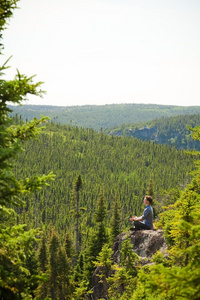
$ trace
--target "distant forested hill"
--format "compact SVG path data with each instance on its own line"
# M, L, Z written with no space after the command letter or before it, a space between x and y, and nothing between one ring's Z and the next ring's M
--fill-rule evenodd
M119 135L131 136L136 137L142 140L153 141L157 143L167 144L174 146L178 148L188 149L189 148L193 149L200 150L200 141L194 141L192 137L191 138L191 133L187 126L188 124L192 129L196 126L200 126L200 114L193 115L181 115L174 117L164 118L153 120L154 121L143 122L139 124L121 125L120 127L107 131L112 135L116 135L121 136Z
M88 106L61 107L55 106L44 106L34 105L12 106L13 114L14 116L16 114L21 115L23 120L31 120L35 117L39 118L41 114L45 116L48 116L54 121L61 124L68 124L80 126L90 128L97 130L109 128L116 126L118 126L123 123L126 124L133 124L141 122L148 121L158 118L175 116L179 115L194 114L200 113L200 106L196 107L185 107L161 105L145 104L115 104L111 105L96 106L94 105Z
M110 220L113 210L113 203L116 196L119 200L121 209L121 219L125 218L122 225L127 225L129 215L134 213L139 215L142 211L143 198L151 178L153 182L153 188L156 196L159 200L159 195L165 190L174 189L187 182L188 174L193 168L193 158L185 154L183 150L177 150L166 145L162 145L143 141L135 138L119 137L110 136L102 132L98 133L92 129L88 129L49 123L44 132L40 134L38 140L27 141L24 145L25 151L21 153L19 159L16 163L16 174L19 179L33 176L37 174L41 175L53 171L56 176L55 181L51 183L50 187L38 192L31 196L24 199L26 203L24 209L20 208L22 223L27 223L31 228L46 225L53 224L60 233L64 234L66 228L70 228L73 233L74 219L73 210L72 191L74 183L79 173L82 177L83 185L80 197L80 207L82 207L81 220L81 232L87 236L87 231L95 225L94 214L97 205L97 201L101 187L103 188L106 201L106 208L108 212L107 219L108 226L110 226Z

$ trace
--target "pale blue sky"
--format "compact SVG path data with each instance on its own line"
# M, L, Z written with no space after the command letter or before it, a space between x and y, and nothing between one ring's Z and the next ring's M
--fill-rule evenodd
M193 0L79 0L20 0L19 5L20 9L15 12L8 28L4 33L5 59L9 56L14 55L10 63L12 67L8 72L8 76L12 77L17 67L23 73L28 75L37 74L37 79L45 82L43 89L47 90L47 95L42 100L32 96L27 104L68 105L102 104L117 103L148 103L182 105L200 105L200 1Z

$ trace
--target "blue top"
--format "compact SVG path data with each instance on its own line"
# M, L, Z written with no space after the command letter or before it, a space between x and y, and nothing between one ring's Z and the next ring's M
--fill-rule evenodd
M142 217L143 221L144 224L150 228L148 229L153 229L153 209L152 209L151 205L147 205L144 210Z

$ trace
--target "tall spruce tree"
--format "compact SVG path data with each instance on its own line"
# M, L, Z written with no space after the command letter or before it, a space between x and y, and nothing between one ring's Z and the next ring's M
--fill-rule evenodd
M103 223L105 219L106 215L107 214L105 201L104 192L103 188L101 188L98 199L97 204L97 206L95 212L95 221L98 223Z
M38 257L39 267L41 271L45 273L47 269L48 260L47 255L47 248L46 246L47 240L44 234L43 234L40 245L39 250Z
M114 203L113 214L111 221L111 241L113 242L116 237L120 232L120 226L121 220L119 210L119 203L117 198L116 198Z
M65 242L64 247L65 245L65 251L67 256L71 261L74 254L73 243L69 230L68 232L67 230L65 237Z
M20 151L22 151L22 142L36 137L41 129L37 126L46 121L44 117L40 120L35 119L28 123L11 126L11 120L9 117L10 110L7 104L21 104L23 100L26 100L28 94L38 95L41 96L40 83L33 83L33 77L28 77L17 72L17 74L13 80L4 80L4 72L7 67L8 59L4 64L0 66L0 186L0 271L0 298L5 299L25 299L33 297L33 292L31 287L36 277L30 269L34 269L33 263L34 250L33 246L36 242L35 234L39 232L32 230L25 230L25 225L15 225L15 221L16 213L10 207L19 206L23 203L22 199L22 195L29 194L47 184L47 180L52 178L51 174L46 176L29 178L18 180L14 174L14 165ZM0 0L0 55L2 55L3 44L2 43L3 32L6 27L7 21L12 15L14 10L17 6L17 0Z
M57 233L54 231L52 234L50 241L49 250L49 288L51 299L54 300L58 298L58 282L57 278L58 276L58 255L59 247L60 247Z
M45 235L43 232L42 238L40 242L38 253L38 258L39 272L42 272L46 277L47 279L48 258L47 249L47 240ZM41 299L45 299L47 297L48 293L48 284L46 279L45 281L41 282L38 287L36 293L36 295L40 297Z
M106 205L103 188L101 188L99 196L97 203L97 207L95 211L95 220L97 224L96 243L96 248L98 253L100 252L102 248L104 243L106 243L108 238L106 233L105 220L107 214Z
M106 232L105 221L106 216L107 212L106 210L106 206L103 188L101 188L97 202L97 205L94 216L94 220L96 223L95 229L89 238L89 243L85 253L85 279L91 281L91 277L93 272L95 268L94 261L95 261L97 256L100 252L101 251L104 244L108 242L108 236Z
M72 288L71 283L69 277L70 276L70 272L69 259L68 259L64 248L60 248L58 252L58 261L57 259L58 267L58 297L56 297L60 300L70 300L72 296Z
M76 219L76 223L75 227L76 233L76 252L78 253L80 249L80 237L79 224L80 212L79 195L80 191L82 187L82 182L81 175L79 175L76 180L74 186L76 201L76 211L75 215Z
M151 178L149 181L148 187L147 185L146 195L148 195L154 197L154 190L153 181Z

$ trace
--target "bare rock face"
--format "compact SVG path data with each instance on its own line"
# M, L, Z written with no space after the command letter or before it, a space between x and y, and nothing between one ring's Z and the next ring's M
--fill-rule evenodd
M117 236L114 243L112 248L113 252L113 263L120 263L120 252L121 246L124 240L129 239L133 245L133 250L140 258L141 264L143 265L151 263L151 258L158 250L165 254L167 249L167 244L163 236L163 230L140 230L136 231L123 233ZM108 287L106 281L103 277L100 281L99 275L103 272L102 267L98 267L95 271L92 277L93 295L93 299L96 300L101 298L106 299Z
M155 254L155 252L159 250L160 250L164 255L167 248L167 245L165 240L163 236L163 231L161 230L154 231L154 230L142 230L134 232L130 235L131 242L133 245L133 251L141 257L152 258L153 254Z

